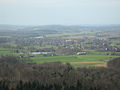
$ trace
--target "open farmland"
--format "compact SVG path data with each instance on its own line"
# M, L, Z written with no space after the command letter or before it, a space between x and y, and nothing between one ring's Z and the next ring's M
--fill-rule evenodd
M119 25L107 26L68 26L53 25L49 26L30 26L32 27L26 26L21 27L15 26L11 30L9 26L4 28L0 29L0 56L17 56L22 58L25 59L24 61L37 63L54 62L70 63L72 66L77 67L89 67L93 66L98 67L106 67L106 63L113 58L118 57L120 56L120 27Z
M73 56L60 56L46 57L35 57L31 58L32 62L41 63L52 62L56 62L69 63L74 66L77 67L85 67L96 66L100 66L100 64L102 68L103 66L102 65L106 66L106 63L110 60L117 57L118 56L111 56L97 55L78 55L80 56L76 55L71 55Z

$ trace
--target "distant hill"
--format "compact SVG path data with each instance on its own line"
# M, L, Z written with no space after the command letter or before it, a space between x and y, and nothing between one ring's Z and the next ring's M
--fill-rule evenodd
M89 30L104 29L102 30L115 29L120 28L120 25L119 24L113 25L44 25L40 26L42 25L38 26L27 26L21 25L23 26L16 25L12 25L0 24L0 30L54 30L61 31L59 30L65 31L63 30L68 31L73 31L74 30L75 31L80 30L84 30L82 29L86 30L90 29Z
M63 25L51 25L35 26L24 26L12 25L8 25L0 24L0 36L17 36L15 35L19 36L17 35L26 36L34 36L38 35L36 36L50 34L66 33L77 33L81 31L97 31L95 30L100 31L114 31L112 30L116 31L115 30L119 31L120 29L120 25L65 25L67 26Z

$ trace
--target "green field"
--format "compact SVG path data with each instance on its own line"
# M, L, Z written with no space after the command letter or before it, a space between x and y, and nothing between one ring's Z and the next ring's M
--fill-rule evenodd
M114 58L119 57L117 56L111 56L107 55L108 53L111 54L114 52L99 52L95 50L87 50L86 53L87 51L87 55L68 55L64 56L66 55L62 56L50 56L44 57L41 55L35 55L34 57L30 57L30 60L26 59L31 62L31 61L37 63L53 62L56 62L69 63L75 67L84 67L95 66L99 66L106 67L106 65L107 61L108 61ZM14 50L5 48L0 48L0 54L1 56L4 55L2 56L6 55L10 55L19 56L19 54L15 53L14 54ZM119 52L115 52L113 53L119 54Z
M11 53L12 52L8 49L2 48L0 48L0 55L10 55Z
M116 55L120 55L120 52L108 52L102 51L104 52L100 51L102 52L95 50L86 50L87 54L92 55L110 55L111 53L111 55L115 54Z
M112 43L116 44L120 44L120 41L112 41Z
M97 55L74 55L72 56L60 56L46 57L33 57L31 58L32 62L39 63L52 62L56 62L69 63L74 66L77 67L83 67L86 66L84 67L95 66L101 66L105 67L107 62L108 61L112 59L118 57L116 56L111 56Z
M7 56L5 55L10 56L12 55L15 56L18 55L16 56L20 55L16 53L15 54L14 49L6 48L0 48L0 56Z

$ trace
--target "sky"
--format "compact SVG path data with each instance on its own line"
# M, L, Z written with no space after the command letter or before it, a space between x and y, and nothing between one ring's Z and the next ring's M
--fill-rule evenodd
M21 25L60 25L71 25L96 24L102 24L100 25L107 24L120 24L120 0L0 0L0 24L4 24Z

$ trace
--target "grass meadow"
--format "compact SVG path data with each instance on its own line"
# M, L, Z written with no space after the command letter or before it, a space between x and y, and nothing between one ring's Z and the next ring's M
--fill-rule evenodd
M89 67L93 66L100 67L106 67L106 63L110 60L119 56L112 56L98 55L72 55L70 56L56 56L50 57L52 56L48 57L35 57L29 58L33 61L31 62L39 63L54 62L56 62L69 63L75 67Z

